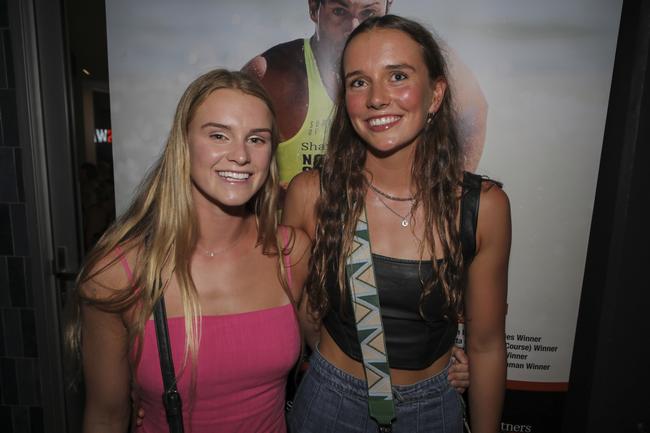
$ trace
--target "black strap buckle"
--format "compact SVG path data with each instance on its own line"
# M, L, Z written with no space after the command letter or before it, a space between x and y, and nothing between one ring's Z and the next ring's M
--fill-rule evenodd
M392 427L389 423L389 425L378 425L378 432L381 433L392 433Z

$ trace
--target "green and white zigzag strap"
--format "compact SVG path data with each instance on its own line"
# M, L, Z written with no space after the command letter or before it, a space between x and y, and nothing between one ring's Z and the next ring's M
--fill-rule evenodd
M357 334L361 350L368 389L370 416L375 419L380 426L389 426L395 417L391 378L384 337L384 332L371 252L370 239L365 206L356 224L352 250L346 259L346 270L356 322Z

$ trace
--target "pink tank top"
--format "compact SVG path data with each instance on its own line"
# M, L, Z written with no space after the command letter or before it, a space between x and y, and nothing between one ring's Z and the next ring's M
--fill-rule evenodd
M186 433L220 432L231 433L259 432L286 433L284 413L285 390L288 373L298 358L300 347L300 333L292 304L282 306L249 312L216 316L203 316L201 323L201 342L198 350L196 394L191 411L189 394L191 373L189 365L181 376L178 387L182 398L185 429ZM162 399L163 387L153 319L145 324L142 356L136 372L136 380L140 388L141 404L145 411L145 416L142 426L136 432L164 432L168 430ZM185 343L184 318L167 318L174 365L177 375L182 367ZM286 259L289 286L292 282ZM125 268L129 274L128 263L124 259Z

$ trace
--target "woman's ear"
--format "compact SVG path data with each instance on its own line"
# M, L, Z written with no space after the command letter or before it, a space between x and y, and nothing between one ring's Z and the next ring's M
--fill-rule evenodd
M447 84L446 80L442 78L437 78L433 83L433 88L431 104L429 108L429 113L434 113L438 111L443 100L447 88Z

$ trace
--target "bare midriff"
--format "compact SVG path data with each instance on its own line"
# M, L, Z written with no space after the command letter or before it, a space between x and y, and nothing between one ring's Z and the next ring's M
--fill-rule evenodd
M344 353L323 326L320 333L320 340L318 344L318 349L321 355L329 362L336 367L357 378L365 380L365 377L362 363L355 360ZM439 373L448 365L451 354L451 349L440 357L425 369L419 370L411 370L395 369L391 368L391 378L393 385L410 385L427 379Z

